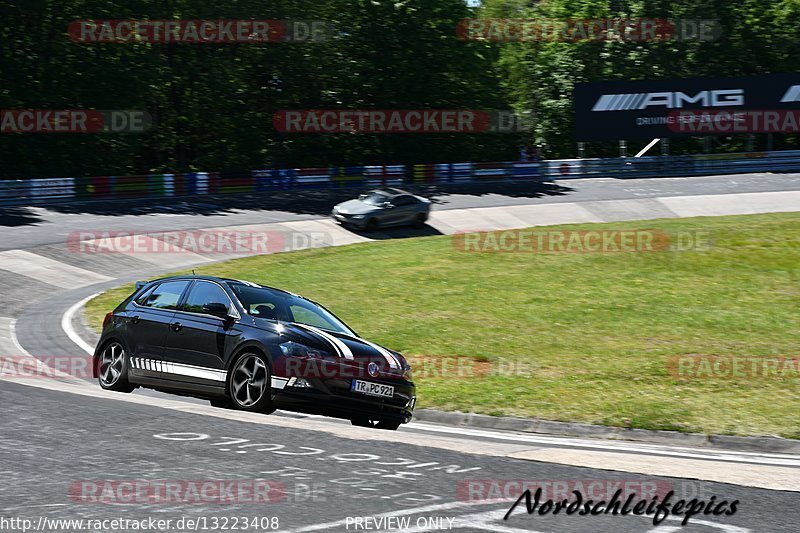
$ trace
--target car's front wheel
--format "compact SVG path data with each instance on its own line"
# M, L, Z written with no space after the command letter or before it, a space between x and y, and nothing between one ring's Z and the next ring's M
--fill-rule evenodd
M127 375L127 364L124 349L120 343L116 341L110 341L104 348L100 354L97 363L97 372L99 384L103 389L117 392L130 393L136 388L128 382Z
M251 412L270 413L275 411L271 398L271 375L269 366L263 355L253 352L249 352L242 355L235 363L229 377L228 384L228 395L231 400L232 407L239 410Z
M394 431L398 429L402 422L382 419L356 418L351 420L352 426L364 427Z

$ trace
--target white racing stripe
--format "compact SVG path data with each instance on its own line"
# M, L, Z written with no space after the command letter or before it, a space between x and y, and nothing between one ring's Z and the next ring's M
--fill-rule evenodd
M301 328L306 329L322 337L332 344L340 356L342 356L346 359L350 360L354 360L354 357L349 347L339 339L334 336L323 331L315 327L306 324L292 323L292 324Z
M390 368L394 369L398 369L400 365L398 360L392 353L378 345L364 339L358 339L365 343L382 354L389 364Z
M223 370L177 363L134 357L130 359L133 368L155 372L193 377L214 381L226 382L227 372Z

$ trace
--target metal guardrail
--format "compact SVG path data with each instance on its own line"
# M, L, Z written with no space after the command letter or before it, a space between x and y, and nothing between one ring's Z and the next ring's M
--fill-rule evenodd
M460 183L498 181L545 181L556 179L595 177L633 178L710 175L761 172L800 172L800 151L783 151L628 158L552 160L538 162L514 162L363 166L295 169L277 169L230 173L203 172L174 174L0 180L0 207L53 205L83 201L101 201L127 199L209 195L343 187L368 187L430 183Z
M538 180L540 164L524 162L498 162L494 163L473 163L406 165L364 166L293 169L277 169L222 173L206 172L128 176L109 176L13 180L0 180L0 207L49 205L81 201L106 201L111 200L263 192L285 190L357 187L398 186L409 183L455 183L500 180Z
M677 156L661 156L634 158L551 160L542 162L541 174L543 178L560 179L595 177L634 178L716 175L761 172L800 172L800 151L781 151L779 152L754 152L723 154L708 154Z

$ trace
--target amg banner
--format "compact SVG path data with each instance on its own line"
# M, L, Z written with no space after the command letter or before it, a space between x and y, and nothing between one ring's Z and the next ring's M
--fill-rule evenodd
M592 141L674 137L693 135L728 135L744 133L797 133L800 129L800 73L785 73L747 77L700 78L628 82L597 82L576 85L574 94L575 128L577 141Z

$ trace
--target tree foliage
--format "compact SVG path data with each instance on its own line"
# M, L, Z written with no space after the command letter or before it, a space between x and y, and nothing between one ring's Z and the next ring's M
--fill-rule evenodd
M30 177L123 174L167 171L232 170L271 167L496 160L514 158L521 143L537 143L548 156L574 155L571 94L576 82L605 79L640 79L794 71L798 63L800 6L796 0L513 0L487 0L476 12L485 17L544 17L548 18L625 17L719 19L725 31L717 42L540 42L504 43L458 40L455 30L459 21L477 15L463 0L233 0L225 2L206 0L1 0L0 11L0 109L135 109L148 111L154 119L154 129L142 134L0 134L1 177ZM533 110L536 128L524 137L512 134L292 134L277 132L272 123L273 113L285 109L504 109ZM328 21L335 30L325 42L254 44L215 44L75 43L67 36L69 22L86 19L265 19Z

